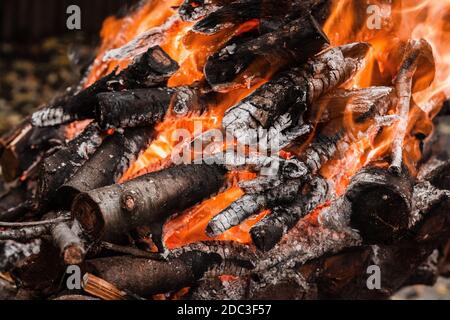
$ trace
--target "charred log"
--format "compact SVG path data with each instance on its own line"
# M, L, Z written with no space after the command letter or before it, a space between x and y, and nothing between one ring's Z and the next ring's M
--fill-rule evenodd
M143 127L141 128L131 128L127 129L122 133L118 131L104 139L103 143L91 157L69 180L69 181L60 188L57 198L61 201L60 205L64 208L68 208L76 195L81 192L85 192L112 184L118 181L129 166L148 145L153 137L153 129Z
M225 171L217 166L197 165L178 166L145 175L120 185L115 185L98 189L79 195L75 200L72 206L72 211L86 231L95 238L118 240L138 225L157 223L163 224L168 217L187 208L216 193L223 187L225 179Z
M98 103L95 113L95 119L103 130L114 128L119 128L145 126L150 126L162 120L170 104L172 96L171 90L158 88L152 89L140 89L128 91L105 93L101 93L97 95Z
M298 114L304 113L314 100L328 91L337 87L346 81L358 70L362 60L369 49L369 45L365 43L356 43L327 50L314 58L304 66L299 68L294 68L279 75L260 87L256 91L236 105L227 110L222 122L223 127L241 141L245 143L256 141L258 127L269 128L274 120L288 111Z
M39 180L38 196L41 206L51 203L55 195L55 191L65 183L83 165L102 143L103 139L100 129L97 124L92 123L80 134L74 139L67 143L67 145L45 159L42 164Z
M75 231L82 230L73 225L72 229L67 222L61 222L51 227L51 233L54 243L59 249L63 257L65 264L70 265L75 265L80 264L83 260L86 253L83 242ZM74 224L78 223L76 220Z
M54 146L62 144L65 132L62 127L54 128L35 128L26 120L20 127L1 139L2 151L0 158L0 164L2 168L2 173L5 181L10 182L20 177L25 173L37 168L40 161L46 152Z
M301 18L290 23L280 29L244 43L239 46L228 46L214 54L209 58L205 66L204 71L205 76L210 85L217 90L229 84L258 57L265 56L270 56L279 58L292 59L301 62L307 59L324 48L329 41L322 31L320 27L313 17L311 16Z
M95 83L79 92L62 104L56 104L43 109L34 113L32 117L32 122L34 126L52 126L77 120L94 118L94 106L97 104L96 95L102 92L117 91L125 88L129 89L152 86L165 81L178 69L178 64L173 60L159 47L156 46L149 49L146 53L135 59L131 65L116 75L115 71L99 80Z
M405 50L405 54L395 82L395 86L398 98L397 113L399 117L399 121L396 127L396 134L393 142L392 153L392 160L390 170L400 173L403 159L403 142L406 134L408 123L408 116L410 108L411 98L412 93L426 88L430 85L434 78L435 68L434 60L431 47L427 40L410 40Z
M320 177L316 177L310 182L308 191L292 204L284 206L275 207L270 215L267 216L251 228L250 232L253 242L257 248L263 251L267 251L271 249L280 241L281 237L289 231L298 221L301 218L312 211L320 204L324 203L333 194L326 180Z

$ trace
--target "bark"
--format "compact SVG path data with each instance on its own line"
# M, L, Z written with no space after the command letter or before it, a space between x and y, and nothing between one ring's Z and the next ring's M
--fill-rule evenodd
M105 93L101 93L97 95L98 103L96 110L96 121L103 130L114 128L119 128L145 126L151 126L163 119L170 104L172 96L171 90L159 88L150 89L139 89L130 91L126 91Z
M128 168L130 164L134 162L142 151L146 149L153 137L153 129L142 127L140 128L131 128L127 129L122 133L118 131L104 139L103 143L92 156L59 190L57 196L61 201L60 205L64 208L69 208L74 197L81 192L85 192L116 183Z
M55 191L70 179L81 166L88 160L101 144L103 140L103 136L97 124L92 123L81 133L74 139L67 143L67 145L50 156L42 162L38 185L38 196L40 205L50 205L54 199L55 195Z
M295 114L303 114L312 103L316 99L328 91L337 87L348 80L358 70L365 55L369 49L369 45L365 43L355 43L339 47L333 48L318 55L302 67L294 68L280 74L260 87L250 95L226 111L222 124L225 129L231 133L240 141L244 143L249 143L256 140L258 128L269 128L273 122L281 115L289 111Z
M11 182L20 177L27 178L38 165L47 150L56 145L63 144L65 131L62 127L54 128L33 128L27 119L16 129L1 139L2 150L0 158L0 164L2 168L2 174L6 182Z
M393 172L400 173L403 159L403 143L407 130L410 106L412 93L424 89L430 85L434 78L435 68L434 60L431 47L427 40L410 40L407 45L401 66L395 80L395 88L398 96L397 113L399 117L399 121L396 127L395 137L392 144L392 159L390 168Z
M102 92L115 91L152 86L159 84L167 80L178 68L178 64L167 55L159 46L155 46L134 60L132 64L118 74L114 71L110 74L100 79L90 86L82 90L71 97L65 102L53 105L38 111L32 115L32 125L40 127L52 126L83 119L91 119L95 116L94 112L97 99L96 95Z
M303 62L324 48L328 43L328 39L312 16L306 16L289 23L278 30L265 34L260 37L246 42L240 45L228 46L209 57L204 69L204 73L208 82L214 89L219 90L232 84L233 80L254 61L258 57L271 57L278 60L290 59L294 59L298 62Z
M147 174L119 185L114 185L98 189L79 195L75 200L72 206L72 212L87 232L95 238L102 238L106 240L117 240L139 225L149 225L153 223L163 224L167 218L176 213L188 208L218 192L223 187L225 180L225 170L215 166L199 165L175 166L165 170Z

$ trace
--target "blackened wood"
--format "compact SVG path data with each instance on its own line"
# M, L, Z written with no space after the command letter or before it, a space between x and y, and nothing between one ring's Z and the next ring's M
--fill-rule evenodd
M241 141L246 142L254 140L258 127L268 128L281 115L289 111L298 114L304 113L314 100L328 91L337 87L348 80L360 67L363 59L370 47L367 43L355 43L339 47L333 48L318 55L302 67L294 68L280 74L260 87L247 97L234 106L227 110L222 122L223 127Z
M209 57L204 69L204 73L207 80L213 88L220 89L228 85L258 57L263 56L282 57L285 59L294 59L299 63L307 59L324 48L329 41L325 34L322 32L321 28L312 16L306 16L298 19L284 26L280 29L244 43L242 45L228 46Z
M289 231L297 223L299 219L309 213L319 205L328 200L334 192L332 192L328 183L324 178L317 176L309 183L308 190L303 192L294 203L287 205L275 207L272 212L251 228L250 232L253 242L257 248L263 251L267 251L271 249L280 241L281 237Z
M98 103L95 114L96 120L102 129L119 128L143 126L150 126L162 120L170 104L173 90L158 88L153 88L149 89L139 89L130 91L126 91L105 93L101 93L97 95Z
M86 163L73 175L71 179L59 189L58 198L61 202L60 205L64 208L69 209L73 199L78 193L92 190L116 183L122 176L129 166L149 144L153 137L153 129L142 127L140 128L128 128L122 133L118 131L104 139L103 143Z
M309 117L319 116L318 122L326 122L343 117L345 113L349 112L356 123L361 123L378 115L384 115L387 111L395 102L395 93L393 89L389 87L375 86L375 87L352 89L337 89L332 91L318 99L313 105L310 111L313 115Z
M0 242L0 271L3 272L8 271L12 268L18 263L27 258L40 252L40 247L41 241L39 238L28 243L21 243L10 240Z
M36 126L51 126L76 120L94 118L95 105L97 104L96 95L102 92L115 91L123 89L129 89L152 86L159 84L167 80L178 68L178 64L167 55L159 46L155 46L134 60L132 64L118 74L114 71L108 75L100 79L90 86L82 90L71 97L66 102L52 105L36 112L32 116L32 123Z
M114 185L98 189L80 195L73 201L72 212L77 218L85 230L94 237L113 240L120 238L139 225L147 225L158 222L162 224L173 214L188 208L218 192L223 187L225 180L225 170L217 166L199 165L183 165L148 174L126 182L120 185Z
M425 89L430 85L434 78L435 70L435 66L432 47L425 39L419 40L410 40L406 47L404 56L399 71L395 80L395 86L398 98L397 113L400 119L396 126L395 135L392 145L392 158L390 170L399 173L401 170L403 158L403 144L405 136L407 132L408 122L408 117L410 106L412 93Z
M54 128L33 128L27 119L16 129L1 139L2 151L0 158L0 164L2 168L2 173L5 181L10 182L20 177L25 171L29 170L33 167L36 167L46 151L56 144L61 144L64 139L64 128L60 127Z
M32 204L30 192L27 189L26 183L22 183L17 187L7 191L0 196L0 221L15 221L22 217L28 212L32 211L33 204Z
M39 177L38 190L38 197L41 205L51 205L51 201L55 195L58 188L62 186L89 158L93 154L103 141L103 136L99 127L96 123L92 123L81 133L75 138L69 142L64 147L48 157L42 163Z
M234 0L184 0L178 11L181 18L185 21L194 21L214 11L227 4L232 2Z
M18 229L13 229L0 231L0 240L8 240L23 241L27 241L33 239L39 238L49 233L50 227L49 225L42 225L40 226L25 227Z
M51 227L51 235L54 243L59 249L66 265L75 265L80 264L83 260L86 253L83 242L79 236L76 232L77 228L71 228L67 222L63 222L56 224ZM74 223L79 223L75 221Z

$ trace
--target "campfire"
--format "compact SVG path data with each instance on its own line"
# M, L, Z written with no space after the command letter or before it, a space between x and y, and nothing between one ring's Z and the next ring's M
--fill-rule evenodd
M82 272L83 284L76 293L107 299L250 299L388 298L399 289L410 284L433 284L437 276L450 274L450 164L444 144L448 138L436 131L437 122L447 120L450 91L450 1L342 0L143 0L121 18L110 17L104 22L97 56L78 85L37 110L16 129L2 138L0 162L5 186L0 205L0 286L16 286L15 298L55 298L72 294L66 284L68 266L77 266ZM382 280L374 288L368 285L368 269L379 268Z

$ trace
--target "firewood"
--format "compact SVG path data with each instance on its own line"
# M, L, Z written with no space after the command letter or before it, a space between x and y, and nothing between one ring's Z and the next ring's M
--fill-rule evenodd
M0 240L26 241L39 238L49 233L51 225L41 225L37 226L33 226L16 229L6 230L0 231Z
M319 117L318 122L328 122L342 117L349 112L356 123L361 123L378 115L384 115L387 111L395 102L395 93L393 88L387 87L374 87L355 89L336 89L321 97L312 105L309 118Z
M142 127L138 128L131 128L125 129L123 133L118 131L104 139L103 143L85 164L59 189L57 197L61 200L60 205L64 208L69 208L74 197L81 192L85 192L112 184L118 181L129 166L148 145L153 137L153 130L149 128Z
M76 233L77 228L69 227L68 223L64 222L60 222L52 226L50 230L51 232L52 238L55 244L59 249L63 257L64 262L68 265L75 265L80 264L83 260L86 253L83 242L80 238Z
M115 91L120 90L124 88L129 89L152 86L165 81L178 69L178 64L173 60L159 47L156 46L151 48L145 53L134 60L132 64L118 74L114 71L108 75L100 79L90 86L82 90L73 96L67 101L61 104L56 104L35 112L32 116L32 125L40 127L52 126L77 120L94 118L94 113L96 101L96 95L102 92Z
M335 201L332 205L321 212L319 219L323 225L329 226L337 230L341 229L350 228L357 229L365 242L377 244L382 243L390 243L401 238L407 231L413 218L411 212L412 184L413 180L409 175L405 174L399 176L391 173L385 169L374 166L369 166L364 168L353 177L347 189L344 197Z
M390 169L394 172L400 173L403 159L403 142L406 134L408 122L408 116L410 108L411 96L413 92L419 91L424 89L430 85L434 78L435 68L434 60L431 46L425 39L420 40L410 40L405 50L404 57L395 81L395 88L398 96L397 113L400 119L396 127L396 131L394 140L392 144L392 159Z
M315 175L323 164L336 152L336 144L341 137L341 132L333 136L319 136L296 161L291 160L284 165L282 161L280 167L281 172L286 171L290 165L294 165L299 176L293 179L287 177L280 180L274 179L270 187L270 179L268 190L247 194L235 201L228 207L211 219L207 227L206 231L209 236L215 236L224 232L230 228L239 224L252 215L256 214L266 208L272 208L278 204L287 204L294 201L300 193L305 181L309 179ZM274 235L280 230L274 230L274 234L267 235L274 241L280 237ZM277 214L272 218L268 217L261 222L273 219L279 215ZM248 182L244 184L244 189L249 189ZM291 215L287 213L286 218ZM256 188L252 185L251 188Z
M27 189L27 183L23 182L18 186L9 190L5 191L0 197L0 221L14 221L18 219L27 213L32 211L33 205L30 195L29 191Z
M83 290L88 293L92 295L100 298L104 300L144 300L144 299L133 294L128 293L123 290L121 290L112 284L90 273L86 273L83 277Z
M228 46L209 57L204 69L205 76L209 84L218 91L231 84L238 74L244 70L258 57L262 56L285 57L285 59L294 59L299 63L307 59L324 48L328 43L328 39L312 16L308 16L296 20L284 26L280 29L244 43L242 45Z
M171 90L158 88L152 89L139 89L130 91L126 91L105 93L101 93L97 95L98 103L95 114L96 120L102 129L119 128L143 126L150 126L162 120L170 104L172 96Z
M47 150L56 145L61 144L64 139L64 128L60 127L56 128L34 128L27 119L22 125L11 133L2 138L0 142L3 150L0 157L0 164L2 168L2 173L6 182L11 182L22 176L25 172L37 167L41 160Z
M72 212L87 232L95 238L101 238L107 240L116 240L121 238L134 228L140 225L148 225L154 223L163 224L165 220L175 213L183 210L218 192L223 187L225 180L225 170L217 166L199 165L184 165L173 167L157 172L147 174L119 185L114 185L90 191L79 195L74 201L72 207Z
M234 0L184 0L178 11L181 18L185 21L194 21L204 16L233 1Z
M330 187L326 180L319 176L316 176L309 184L309 190L297 200L292 203L292 204L275 207L270 214L252 227L250 232L253 242L257 248L263 251L267 251L271 249L280 241L281 237L289 231L298 221L301 218L315 209L318 205L323 203L330 198L333 193L330 189Z
M100 145L104 139L100 129L96 123L92 123L81 133L74 139L67 143L67 145L45 159L42 164L39 179L38 196L41 206L51 203L54 199L55 191L71 178L76 171L84 164Z
M299 68L294 68L278 75L237 104L227 110L222 122L223 127L232 134L240 141L247 144L256 140L258 127L268 129L273 121L281 115L289 111L298 114L303 114L313 101L328 91L337 87L348 80L358 69L370 46L365 43L356 43L330 49L316 56L304 66Z

